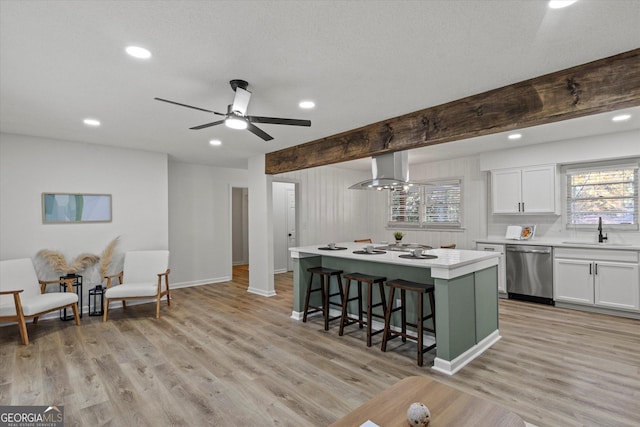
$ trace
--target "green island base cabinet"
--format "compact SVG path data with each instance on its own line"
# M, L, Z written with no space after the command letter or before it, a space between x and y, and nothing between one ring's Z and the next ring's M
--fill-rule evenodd
M605 313L616 314L609 310L635 312L640 311L640 295L639 252L630 250L619 250L568 248L556 248L554 256L554 299L557 306L587 306Z
M434 259L412 259L402 258L406 253L393 251L372 255L353 253L362 249L362 243L337 243L343 250L320 250L321 245L294 248L290 249L294 265L294 290L292 318L302 320L305 295L310 276L307 268L319 266L343 270L345 274L356 272L387 277L387 279L402 279L434 284L435 288L436 320L436 356L433 369L450 375L454 374L500 339L498 324L498 261L500 254L491 252L448 249L432 249L424 253L438 257ZM416 302L412 293L407 293L407 319L414 319ZM312 295L314 305L320 305L318 293ZM400 324L398 316L391 319L392 327ZM350 313L356 313L355 302L347 308ZM380 301L376 291L373 296L375 303ZM358 286L352 286L350 291L355 295ZM384 325L372 325L378 329ZM389 290L385 286L385 297ZM340 314L337 310L332 315ZM332 287L336 286L332 279Z

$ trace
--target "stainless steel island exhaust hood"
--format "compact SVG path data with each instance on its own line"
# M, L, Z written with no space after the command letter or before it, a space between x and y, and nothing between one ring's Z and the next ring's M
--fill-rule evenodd
M414 185L409 181L408 160L408 151L400 151L376 156L372 157L372 174L373 178L360 182L349 187L349 189L376 190L403 188L404 187Z

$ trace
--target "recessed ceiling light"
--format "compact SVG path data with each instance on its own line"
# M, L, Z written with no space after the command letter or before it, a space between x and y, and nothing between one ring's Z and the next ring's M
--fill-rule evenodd
M96 127L101 125L99 124L101 124L99 120L90 118L88 118L83 120L84 124L88 126L91 126Z
M210 145L215 146L219 146L223 143L221 141L216 139L213 139L209 141Z
M143 59L147 59L151 57L152 56L150 51L144 48L136 46L128 46L125 50L127 54L136 58Z
M512 140L516 140L521 138L523 134L515 133L513 134L508 135L508 139Z
M571 5L575 3L577 0L550 0L548 4L549 7L553 9L558 9L566 7Z
M612 119L612 121L617 122L625 121L631 118L631 115L629 114L622 114L620 115L614 116Z
M302 101L299 103L299 107L303 109L311 109L315 107L315 103L313 101L305 100L307 101Z

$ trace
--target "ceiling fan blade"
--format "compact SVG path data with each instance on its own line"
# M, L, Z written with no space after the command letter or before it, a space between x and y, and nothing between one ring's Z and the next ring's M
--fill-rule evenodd
M282 118L263 117L257 116L247 116L250 122L255 123L276 124L285 125L304 126L308 127L312 125L310 120L305 120Z
M227 114L224 114L209 110L198 107L193 106L169 100L156 97L156 98L153 99L160 101L180 106L198 110L219 115L224 116Z
M194 130L198 130L217 125L221 124L225 122L224 118L223 120L218 121L205 124L189 128L189 129Z
M232 107L232 111L237 113L245 117L247 110L248 106L251 96L251 92L248 91L239 87L235 88L235 94L233 103Z
M268 141L273 139L273 137L268 134L249 122L246 124L248 125L247 130L248 130L261 138L265 141Z

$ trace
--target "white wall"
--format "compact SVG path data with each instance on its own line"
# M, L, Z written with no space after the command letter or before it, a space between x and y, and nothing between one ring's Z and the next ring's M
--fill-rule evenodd
M231 219L232 187L247 187L247 171L237 169L221 168L170 161L169 166L169 245L171 252L171 279L175 286L196 285L230 280L232 276L232 234Z
M168 230L167 155L96 145L0 133L0 260L27 257L33 258L40 249L48 249L63 252L69 264L77 255L88 252L99 256L108 243L117 236L121 236L112 270L121 267L122 255L126 250L152 249L168 249ZM112 195L112 223L43 224L41 198L42 192L81 193L103 193ZM99 280L99 268L96 266L83 272L85 301L88 289ZM42 279L56 279L60 274L50 270L37 263L38 272Z

